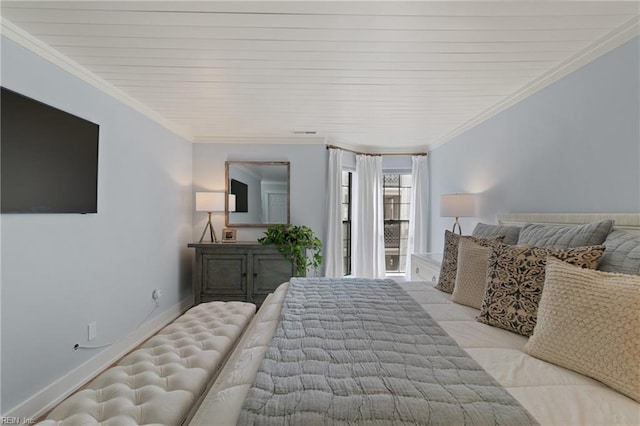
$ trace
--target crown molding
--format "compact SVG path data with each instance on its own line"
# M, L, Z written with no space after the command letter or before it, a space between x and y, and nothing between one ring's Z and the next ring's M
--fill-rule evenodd
M359 145L344 143L330 143L330 138L319 135L299 136L301 135L284 135L282 136L258 136L254 137L248 136L199 136L194 138L193 142L204 144L232 144L237 145L248 144L289 145L331 145L337 148L352 152L370 155L415 155L416 151L426 151L427 146L411 147L384 147Z
M139 101L133 98L64 55L2 17L0 17L0 33L4 36L77 77L127 105L180 136L195 143L280 144L324 144L328 138L321 135L289 135L260 137L242 136L194 136L184 128L168 120ZM432 150L487 120L583 66L635 37L640 35L640 18L635 17L552 69L529 83L508 97L464 123L442 137L427 145L428 150ZM352 147L360 151L383 154L384 148L357 145ZM414 151L415 147L406 150ZM394 153L399 148L393 148Z
M300 135L284 135L280 136L276 135L272 136L229 136L198 136L193 138L193 143L227 144L225 143L242 144L267 144L276 145L280 144L285 145L318 145L325 144L327 139L325 136L319 135L302 136Z
M457 136L469 130L546 87L623 44L635 37L640 36L640 17L634 17L618 28L610 32L600 39L592 43L584 49L569 58L560 64L529 83L511 95L458 127L433 143L428 145L430 150L450 141Z
M105 80L99 77L86 68L78 64L66 56L9 21L5 18L0 16L0 34L5 37L46 60L105 93L144 115L172 132L190 141L194 140L192 135L184 128L168 120L147 106L135 99Z

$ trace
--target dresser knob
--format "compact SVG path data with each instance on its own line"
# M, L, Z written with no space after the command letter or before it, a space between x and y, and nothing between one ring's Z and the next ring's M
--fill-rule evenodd
M416 274L419 274L420 271L418 266L417 268L416 266L415 270Z
M435 274L432 278L432 282L436 282L436 277Z

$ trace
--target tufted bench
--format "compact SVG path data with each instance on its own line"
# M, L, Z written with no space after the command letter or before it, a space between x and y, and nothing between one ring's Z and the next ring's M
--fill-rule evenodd
M40 425L57 426L98 424L107 426L144 425L178 425L184 421L191 409L217 373L255 313L255 305L241 302L211 302L195 306L147 341L138 349L128 354L114 366L106 370L89 383L86 388L74 394L56 407Z

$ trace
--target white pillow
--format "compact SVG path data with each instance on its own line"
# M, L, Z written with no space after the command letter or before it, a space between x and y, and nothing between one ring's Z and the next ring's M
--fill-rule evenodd
M640 403L640 276L628 275L583 269L549 257L547 261L545 284L538 310L537 324L524 350L532 356L575 371L598 380Z
M481 308L486 288L488 260L491 253L491 248L481 246L467 239L460 239L458 249L457 269L455 285L452 295L452 301L464 305L473 307L477 309Z

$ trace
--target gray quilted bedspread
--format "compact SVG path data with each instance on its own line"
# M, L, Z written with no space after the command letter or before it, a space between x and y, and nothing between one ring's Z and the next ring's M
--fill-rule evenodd
M243 406L238 424L281 425L349 425L360 424L383 425L528 425L536 423L526 410L467 354L412 298L392 280L308 278L292 280L283 308L279 325Z

